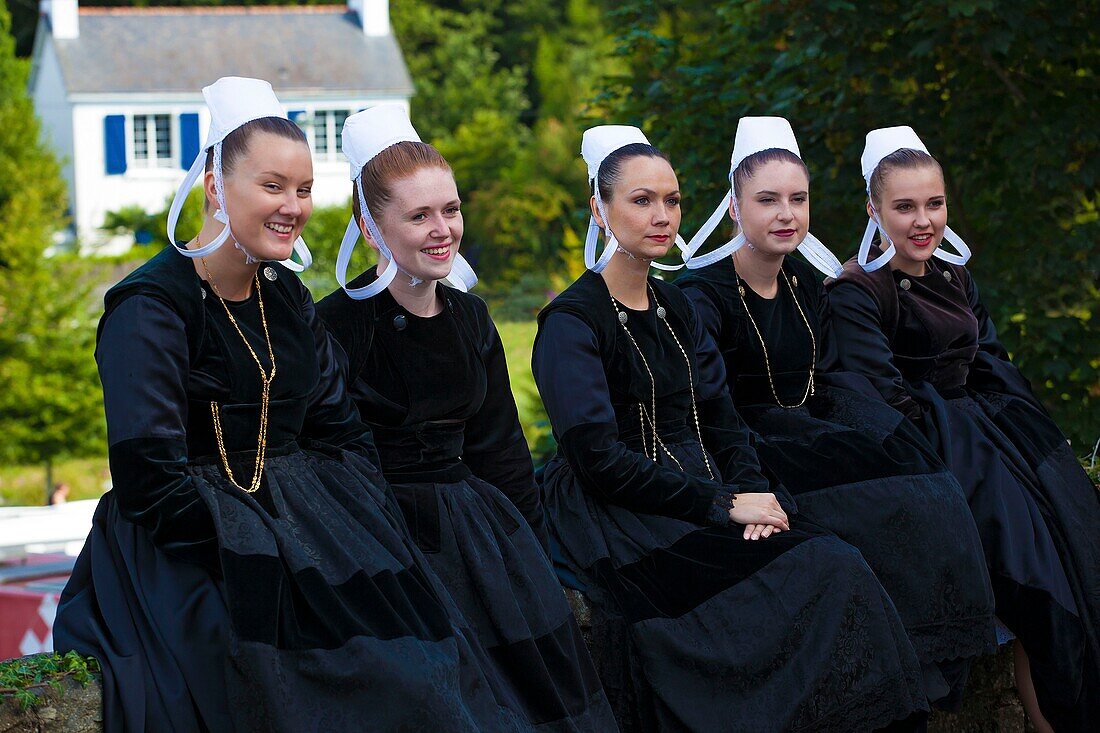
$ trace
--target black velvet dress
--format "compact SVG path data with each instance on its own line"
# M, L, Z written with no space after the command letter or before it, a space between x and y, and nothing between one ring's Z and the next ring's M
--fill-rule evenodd
M108 731L496 730L525 730L497 700L481 649L456 619L462 618L409 537L399 510L378 469L372 440L348 398L330 343L307 291L291 272L274 263L260 264L260 288L278 370L271 389L265 472L260 489L252 495L231 486L221 465L210 403L219 404L224 443L237 483L247 486L253 474L261 392L260 372L211 288L197 277L192 261L167 248L108 292L96 352L104 393L114 489L100 500L92 530L61 599L54 631L56 649L94 655L104 667L104 727ZM256 293L229 306L263 364L270 369Z
M975 656L994 648L993 600L977 530L960 486L918 430L904 416L887 405L864 376L834 370L835 352L828 322L828 300L816 270L801 261L786 257L775 298L764 299L737 277L732 257L677 280L722 354L735 407L759 439L755 446L761 461L793 495L800 515L830 530L859 549L892 598L925 669L928 698L950 704L962 691L967 664L946 662ZM803 399L810 376L811 357L816 352L814 392L801 407L787 409L776 404L795 405ZM745 309L745 304L767 345L767 364L760 340ZM774 394L768 378L769 367L776 385Z
M743 540L743 526L729 523L728 510L734 493L774 491L791 514L790 496L762 476L746 430L729 399L721 360L684 295L673 286L650 278L658 302L667 310L667 326L660 322L653 302L647 311L627 311L627 325L649 368L618 321L602 277L588 271L541 312L533 358L534 374L560 448L545 472L544 495L553 531L568 567L581 581L595 608L624 638L601 663L601 674L625 727L660 731L871 730L926 709L918 661L893 604L857 550L818 527L792 517L792 529L759 541ZM655 387L658 443L639 411L650 412ZM699 443L691 406L694 391L705 448ZM671 336L674 330L692 367Z
M926 275L917 278L888 268L865 274L853 260L845 265L845 272L830 288L832 320L842 366L869 377L886 400L912 419L923 431L963 486L979 529L996 599L996 614L1021 641L1028 653L1040 705L1056 731L1087 730L1100 714L1100 496L1076 460L1063 434L1035 399L1027 382L1010 362L967 269L931 260Z
M503 345L482 299L439 284L443 308L436 317L417 317L399 305L387 289L370 299L354 301L340 289L318 303L318 313L346 354L351 395L374 435L383 469L420 549L453 598L495 664L500 683L512 690L521 717L541 730L614 731L616 724L582 637L548 557L547 528L530 457L510 387ZM359 288L376 279L372 269L350 285Z

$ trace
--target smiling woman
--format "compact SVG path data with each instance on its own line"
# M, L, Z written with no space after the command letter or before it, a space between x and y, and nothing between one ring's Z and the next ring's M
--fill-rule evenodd
M896 250L889 264L894 269L919 277L925 274L925 264L932 256L944 236L948 214L943 172L938 162L929 155L913 149L903 149L894 152L879 163L870 179L867 206L868 215L873 218L877 213L888 240L894 243ZM904 170L904 175L889 175Z
M614 731L615 723L580 634L548 558L548 535L529 453L512 396L504 345L482 299L442 283L456 264L464 227L456 183L447 163L434 148L420 141L402 109L381 107L352 116L343 130L344 149L354 163L353 223L380 253L379 265L321 301L317 310L347 356L350 390L362 417L373 429L384 473L393 488L416 542L455 600L493 661L493 688L509 691L500 703L531 725L553 730ZM387 284L380 279L393 263L397 272Z
M949 226L942 170L911 127L893 127L868 132L862 165L867 188L869 221L859 253L830 287L829 297L840 365L869 379L885 399L922 432L961 484L978 528L996 600L997 617L1017 636L1016 678L1025 708L1039 730L1086 730L1100 713L1100 527L1100 495L1077 461L1063 434L1032 393L1030 385L1012 363L966 266L971 251ZM871 241L876 229L882 234L879 248ZM954 244L959 254L944 250L943 242Z
M236 249L246 253L243 267L236 266L241 259L230 250L220 249L206 257L206 270L225 273L226 292L240 295L241 274L247 274L249 267L260 260L287 260L312 211L313 172L311 155L302 130L289 120L268 117L249 122L229 135L223 145L221 163L226 201L232 200L232 235ZM196 249L213 240L223 228L217 181L213 168L214 152L208 152L204 182L204 223L202 229L187 247Z

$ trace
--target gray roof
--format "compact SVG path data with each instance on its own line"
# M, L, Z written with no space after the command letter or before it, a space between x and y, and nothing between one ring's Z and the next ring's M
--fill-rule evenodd
M414 88L395 37L367 37L359 27L357 16L345 6L256 6L246 7L130 8L80 8L78 39L54 40L69 94L138 93L194 93L222 76L231 75L261 78L271 82L277 93L333 93L410 95ZM48 22L43 22L38 31L48 33Z

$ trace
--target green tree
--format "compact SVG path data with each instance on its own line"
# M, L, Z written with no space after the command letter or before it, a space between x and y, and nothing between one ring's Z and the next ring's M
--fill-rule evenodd
M685 232L700 224L727 186L727 161L737 120L742 115L778 114L790 118L814 178L814 231L843 259L852 255L865 222L863 184L858 165L865 132L876 127L910 123L945 167L952 225L974 249L973 269L1005 343L1081 453L1100 435L1100 265L1098 229L1100 127L1095 124L1100 24L1095 3L973 0L859 4L837 0L800 0L782 3L685 0L681 3L638 1L624 7L620 52L630 63L629 72L614 78L609 102L623 119L641 123L672 156L686 193Z
M0 291L0 436L0 461L49 463L59 457L87 455L103 449L104 424L98 380L92 355L95 331L85 264L43 256L54 234L61 226L66 192L57 161L42 142L38 121L26 93L27 63L15 58L7 5L0 0L0 128L5 132L0 138L0 272L5 284Z
M466 250L483 279L478 291L498 300L541 301L558 286L576 251L563 249L563 242L575 242L587 219L588 192L579 153L581 118L594 113L588 104L602 75L616 68L611 39L601 25L599 8L590 0L553 4L533 0L505 3L495 0L469 0L451 4L420 2L395 6L394 22L418 89L411 108L418 128L432 130L428 137L452 163L466 206ZM489 53L468 54L471 49L490 49Z
M469 122L477 111L489 111L514 124L518 124L520 114L530 106L524 91L526 71L521 67L498 68L499 54L492 47L493 17L486 12L454 10L428 0L407 0L392 7L392 21L395 33L401 44L416 90L411 106L411 114L423 139L434 141L454 133L460 125Z

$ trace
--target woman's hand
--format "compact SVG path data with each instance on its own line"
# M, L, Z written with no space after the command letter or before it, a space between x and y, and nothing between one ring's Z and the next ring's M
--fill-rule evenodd
M789 519L772 493L745 493L734 495L734 506L729 513L731 521L745 525L744 538L754 540L765 538L777 532L789 529Z

